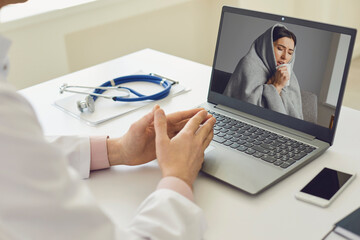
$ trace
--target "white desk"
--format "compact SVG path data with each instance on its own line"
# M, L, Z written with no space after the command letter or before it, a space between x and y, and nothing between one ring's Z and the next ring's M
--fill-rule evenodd
M208 223L208 229L204 238L211 240L228 239L300 239L320 239L329 231L333 224L351 211L360 206L360 158L357 152L360 146L360 112L343 106L334 145L323 155L294 174L257 196L251 196L241 191L219 182L207 176L200 174L194 186L196 203L204 210ZM191 108L205 101L207 94L211 71L211 67L148 49L146 49L87 69L46 82L20 91L31 101L37 112L45 134L52 135L64 134L69 135L77 134L84 135L108 135L112 137L121 136L127 130L131 123L151 110L152 104L139 110L96 127L89 126L55 108L52 104L56 99L62 97L58 92L59 87L63 82L97 85L105 81L118 76L133 73L141 69L146 72L154 72L178 80L183 84L192 88L190 92L168 99L163 100L160 104L167 113ZM161 176L159 169L155 161L146 165L135 167L116 166L108 170L93 172L90 179L85 180L93 192L104 211L120 225L124 226L129 222L138 206L154 189ZM325 209L296 200L293 194L325 166L346 170L352 169L359 175L331 206Z

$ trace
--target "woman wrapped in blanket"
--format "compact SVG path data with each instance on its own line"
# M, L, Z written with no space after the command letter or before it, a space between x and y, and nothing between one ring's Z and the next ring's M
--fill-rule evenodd
M225 95L282 113L288 115L301 119L303 118L300 88L296 76L292 70L294 64L295 58L296 36L284 26L280 24L275 24L256 39L251 46L249 52L240 60L227 85L224 92Z

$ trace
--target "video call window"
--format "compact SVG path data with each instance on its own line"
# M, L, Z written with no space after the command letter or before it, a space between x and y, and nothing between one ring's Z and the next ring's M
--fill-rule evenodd
M223 26L220 35L211 88L215 92L300 119L328 128L331 126L334 116L341 85L347 55L351 36L312 28L291 24L238 15L226 12L223 19Z

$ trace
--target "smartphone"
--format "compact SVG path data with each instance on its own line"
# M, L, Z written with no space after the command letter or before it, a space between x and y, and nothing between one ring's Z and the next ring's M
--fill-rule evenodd
M351 174L328 168L324 168L304 187L294 196L298 199L317 205L317 206L326 207L333 201L355 177L355 173Z

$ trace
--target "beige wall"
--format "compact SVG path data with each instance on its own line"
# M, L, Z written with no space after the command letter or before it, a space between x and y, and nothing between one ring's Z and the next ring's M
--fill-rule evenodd
M12 23L0 25L0 32L10 38L14 42L10 53L11 63L10 81L20 89L38 83L144 48L151 48L210 65L212 61L217 34L219 19L222 5L228 5L289 16L347 26L356 28L360 28L360 0L272 0L170 0L100 0L92 4L35 17ZM360 56L359 38L355 47L355 55Z

